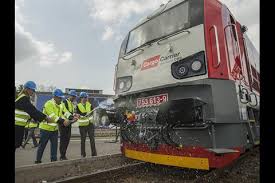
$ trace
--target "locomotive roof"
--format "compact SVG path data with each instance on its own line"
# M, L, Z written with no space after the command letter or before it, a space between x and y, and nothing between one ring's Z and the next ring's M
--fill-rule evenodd
M140 19L139 23L136 24L132 30L144 23L151 19L150 17L154 17L152 16L157 15L158 12L163 12L187 0L170 0L165 4L161 4L159 8L157 9L152 13L144 18ZM219 0L217 0L217 2L223 5ZM207 0L203 0L205 1Z

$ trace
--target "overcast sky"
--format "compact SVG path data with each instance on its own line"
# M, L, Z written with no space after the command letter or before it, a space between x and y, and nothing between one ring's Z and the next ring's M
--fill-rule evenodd
M21 84L28 80L33 80L38 84L49 85L53 85L64 90L66 88L80 88L103 89L105 94L114 94L113 89L113 85L114 67L117 61L118 53L122 39L131 28L142 18L158 7L162 3L167 2L167 0L15 0L15 85ZM248 27L248 35L258 51L259 49L259 0L222 0L229 8L233 14L240 22Z

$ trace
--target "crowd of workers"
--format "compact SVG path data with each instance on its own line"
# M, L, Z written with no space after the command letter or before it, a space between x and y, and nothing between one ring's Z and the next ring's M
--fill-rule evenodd
M60 155L60 160L67 160L66 153L71 137L71 125L76 122L78 123L81 139L81 157L86 157L85 144L87 133L90 139L90 144L92 156L96 156L97 154L95 145L94 130L95 130L93 117L91 115L93 111L86 92L80 92L79 96L80 102L76 105L74 105L78 94L73 90L69 91L69 97L66 99L62 90L56 88L53 92L53 97L45 103L42 112L37 109L31 102L30 98L33 96L36 89L36 85L32 80L25 83L23 88L16 98L15 103L15 150L20 147L24 148L32 137L34 146L32 147L38 147L37 150L35 163L41 163L42 161L43 153L49 140L50 142L50 153L51 161L57 161L58 135L58 130L60 134L60 143L59 147ZM37 143L34 131L38 127L40 131L40 138L39 143ZM23 141L24 135L26 140Z

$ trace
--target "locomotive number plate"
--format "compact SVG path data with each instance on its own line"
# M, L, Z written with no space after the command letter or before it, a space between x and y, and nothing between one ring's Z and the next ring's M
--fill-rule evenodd
M160 104L168 101L168 94L166 93L167 94L163 94L152 96L141 98L137 98L137 107L140 108L145 107L156 106L160 105Z

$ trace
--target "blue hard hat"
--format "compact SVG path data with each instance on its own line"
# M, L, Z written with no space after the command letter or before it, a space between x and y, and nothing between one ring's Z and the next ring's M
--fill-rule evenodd
M30 89L34 91L36 90L36 84L32 81L28 81L24 84L24 88L26 88Z
M81 98L87 98L88 96L86 92L81 92L79 96Z
M61 92L63 91L59 89L55 89L53 92L53 96L59 97L63 98L64 96L63 92Z
M71 96L73 96L77 97L77 94L75 90L70 90L68 94Z

